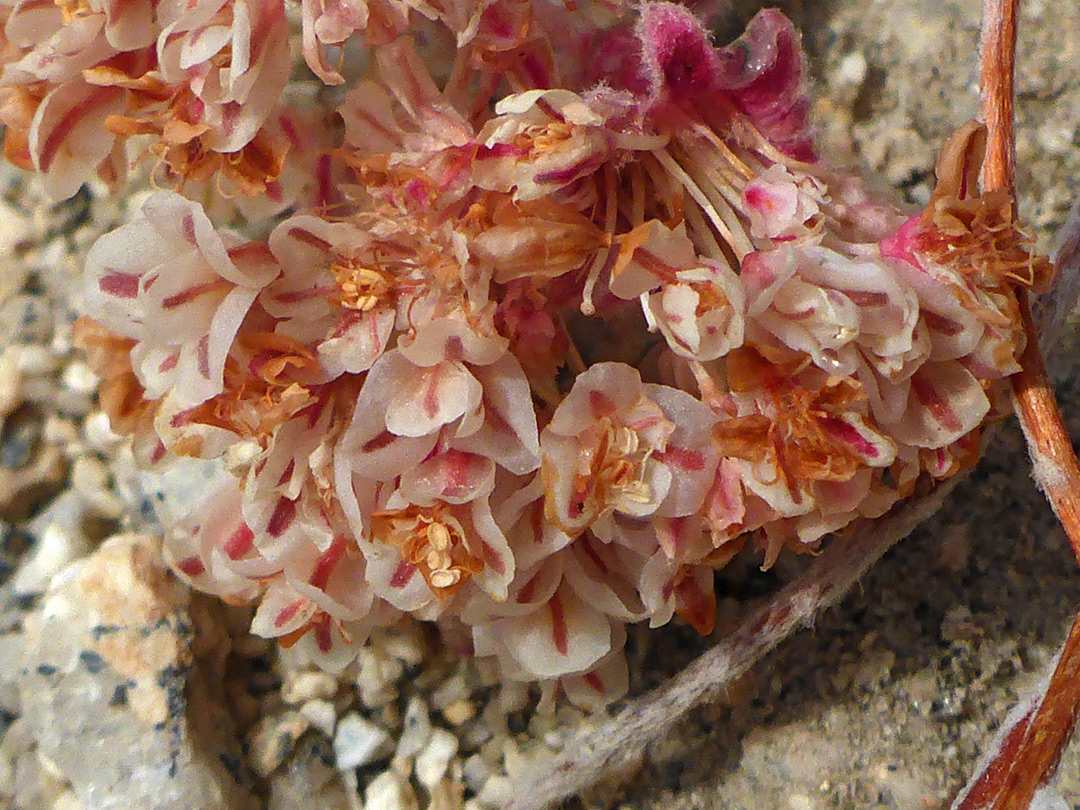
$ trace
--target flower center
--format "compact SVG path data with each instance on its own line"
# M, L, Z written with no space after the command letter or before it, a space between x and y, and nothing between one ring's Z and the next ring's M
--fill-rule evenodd
M443 505L432 507L411 506L404 509L378 512L373 515L372 533L376 540L399 548L402 560L416 566L434 593L441 597L447 597L464 585L468 578L483 569L483 562L469 552L463 526Z
M363 312L371 311L380 301L389 297L395 286L394 278L384 271L363 265L352 259L343 259L331 264L331 269L335 276L341 297L341 305L345 308Z
M79 18L88 16L93 13L87 0L54 0L54 4L58 7L62 14L65 25L69 24Z
M575 488L581 496L580 501L585 502L588 490L594 487L601 513L615 507L619 503L649 504L653 499L653 493L650 486L644 481L645 464L653 452L653 448L643 446L636 432L625 425L616 426L605 416L605 430L595 454L576 477Z

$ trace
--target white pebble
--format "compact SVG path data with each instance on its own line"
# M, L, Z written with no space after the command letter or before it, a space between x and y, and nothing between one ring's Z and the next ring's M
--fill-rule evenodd
M384 651L391 656L409 666L415 666L422 662L424 654L424 642L418 625L411 625L401 631L389 633L378 639Z
M1055 785L1049 784L1041 787L1032 798L1029 810L1069 810L1070 805L1065 800Z
M102 411L97 411L88 416L84 423L83 432L84 438L89 447L97 451L104 453L115 447L123 439L112 430L108 415Z
M92 394L97 388L99 380L86 362L77 360L68 364L64 370L61 379L67 388L80 394Z
M44 592L55 575L70 563L86 555L90 549L89 541L78 528L85 510L74 492L69 492L57 499L50 508L35 521L47 516L53 518L38 534L38 542L31 555L19 568L13 580L13 586L16 593L21 596ZM73 505L67 500L69 496L77 500Z
M476 708L475 704L468 700L457 700L445 707L442 711L444 719L453 726L461 726L476 715Z
M0 417L5 416L13 411L20 403L22 399L21 388L21 374L10 347L0 355Z
M438 686L432 696L432 704L434 708L441 711L456 702L467 699L471 695L463 672L459 671Z
M426 789L431 790L441 781L449 766L450 761L458 751L458 740L454 735L444 729L439 728L434 730L427 745L417 757L415 765L417 779Z
M289 705L298 705L314 699L324 699L333 698L337 691L337 681L326 672L306 670L289 672L285 677L281 692L282 700Z
M14 347L15 361L18 370L28 375L35 376L47 375L56 370L61 362L55 357L43 346L36 344L27 344Z
M13 796L14 764L13 760L5 756L0 751L0 799L5 799L10 802ZM5 804L4 806L10 806Z
M356 684L359 690L362 703L369 708L376 708L386 705L397 697L396 683L404 672L404 666L401 661L387 656L369 647L360 649L357 660L359 665L356 678Z
M19 714L20 705L18 680L23 667L23 654L26 636L21 633L6 633L0 636L0 708L15 715Z
M416 756L428 742L431 736L432 728L427 707L424 701L418 697L413 697L407 705L403 720L403 729L401 733L395 754L395 759L407 759Z
M6 258L13 257L15 248L18 242L30 236L31 232L30 220L6 204L1 204L0 209L0 256Z
M493 770L480 754L476 753L470 756L464 761L462 770L464 782L467 788L478 794L482 791L483 787L493 774Z
M5 758L12 763L21 756L31 751L37 743L35 732L25 717L19 717L10 725L0 741L0 759Z
M310 721L313 726L321 731L329 737L333 735L337 714L334 704L330 701L322 699L316 699L305 702L300 708L300 713Z
M860 52L856 51L846 55L840 62L834 74L833 79L837 84L852 87L859 87L865 82L868 71L868 66L865 56Z
M73 791L68 790L59 795L54 801L50 810L84 810L84 806L79 800Z
M508 804L512 796L511 783L508 777L501 775L496 775L488 779L478 797L480 804L489 808L501 808Z
M109 473L104 463L90 456L81 456L76 458L72 468L72 481L74 488L84 499L86 503L100 515L111 518L119 518L123 513L123 507L111 490L109 484Z
M390 742L390 736L386 730L365 719L355 712L351 712L339 720L334 734L333 745L339 770L350 770L374 761Z
M251 749L250 760L255 771L262 777L268 776L281 766L291 753L295 744L309 727L310 721L298 712L287 711L280 714L264 717L249 734Z
M78 426L71 420L50 412L46 417L42 430L42 438L46 444L63 446L65 450L69 455L80 452L80 435Z
M513 777L524 771L526 760L517 743L512 739L508 739L503 742L502 751L502 757L506 772L509 776Z
M392 771L387 771L380 774L368 784L364 794L364 810L416 810L418 802L414 792L408 782L403 779Z

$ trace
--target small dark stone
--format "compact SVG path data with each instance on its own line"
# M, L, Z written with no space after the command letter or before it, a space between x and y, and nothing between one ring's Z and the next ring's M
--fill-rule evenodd
M3 428L0 432L0 466L13 470L27 466L33 458L40 443L43 421L43 416L38 408L29 404L24 404L4 420Z
M126 705L128 701L128 684L121 684L117 685L108 703L109 707L121 707Z
M325 765L331 768L335 767L336 760L330 739L320 734L316 735L309 735L309 754L312 758L317 759Z
M27 531L15 527L6 521L0 520L0 586L8 581L13 574L22 558L34 544L34 539Z
M91 636L94 640L98 640L107 635L110 635L122 629L117 625L107 624L99 624L91 628L90 632Z
M290 732L284 732L278 737L277 744L277 758L279 762L284 762L289 756L295 746L296 741L294 735Z
M39 664L36 669L37 673L42 676L47 677L51 676L57 672L57 667L47 664Z
M219 760L227 771L238 785L242 785L244 781L243 776L242 763L240 759L233 755L227 753L223 753L219 755Z
M87 670L92 674L97 674L105 668L106 664L103 658L95 652L89 650L85 650L80 653L80 659Z
M508 728L512 733L517 734L525 733L528 728L528 718L524 712L514 712L508 716L507 721Z
M0 552L11 558L18 558L27 552L34 544L34 537L24 530L13 526L5 521L0 521Z
M686 766L685 762L677 761L673 761L665 765L663 771L663 777L666 787L670 790L679 790L682 786L682 779Z
M13 723L17 719L18 715L3 709L0 709L0 737L2 737Z

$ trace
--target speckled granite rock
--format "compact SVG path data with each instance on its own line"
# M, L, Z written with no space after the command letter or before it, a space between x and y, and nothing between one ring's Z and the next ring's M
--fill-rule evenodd
M216 702L193 649L194 628L188 608L189 594L164 568L158 539L140 535L123 535L107 540L96 553L67 568L52 581L39 610L27 620L21 687L22 718L36 741L38 758L70 783L86 810L242 810L250 804L250 793L244 778L228 712Z

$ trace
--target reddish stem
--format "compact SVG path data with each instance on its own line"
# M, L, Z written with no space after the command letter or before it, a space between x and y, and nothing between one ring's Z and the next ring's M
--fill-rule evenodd
M1080 617L1079 613L1042 699L1005 734L998 749L978 775L957 810L1026 810L1036 792L1051 779L1076 724L1080 695ZM1025 291L1016 290L1027 343L1020 360L1022 370L1011 378L1014 400L1032 459L1035 476L1064 528L1075 554L1080 562L1080 468L1064 425L1044 366ZM984 193L1002 188L1014 190L1013 84L1018 0L986 0L984 5L982 56L982 112L988 135L987 150L981 176Z

